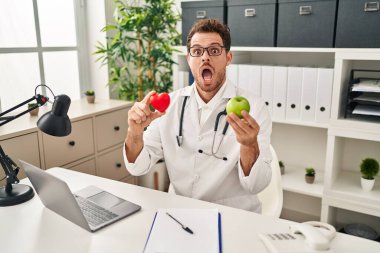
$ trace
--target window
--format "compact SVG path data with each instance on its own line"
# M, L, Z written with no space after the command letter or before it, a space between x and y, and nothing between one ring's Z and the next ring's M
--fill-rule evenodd
M83 49L85 37L83 32L78 32L84 25L84 8L80 5L84 1L72 0L0 0L0 93L1 109L4 111L33 96L35 87L41 83L49 86L56 95L67 94L72 100L81 98L81 84L86 80L84 68L86 64ZM52 95L44 89L38 91L52 99Z

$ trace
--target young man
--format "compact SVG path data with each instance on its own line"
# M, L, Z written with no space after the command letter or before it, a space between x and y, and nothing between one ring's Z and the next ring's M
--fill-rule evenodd
M229 28L225 25L216 20L202 20L195 24L189 33L187 40L187 60L195 80L194 84L171 93L171 104L165 113L151 112L149 108L149 101L154 91L150 92L141 102L136 102L128 113L128 122L129 126L124 148L126 166L130 173L137 176L147 173L158 160L164 159L172 186L176 194L261 213L261 204L256 195L268 185L271 179L271 170L270 137L272 125L268 111L263 101L248 91L239 89L232 83L226 79L226 67L231 63L232 55L230 51L231 41ZM238 95L243 96L249 100L251 107L251 113L243 111L243 119L238 118L234 113L227 116L223 113L229 99Z

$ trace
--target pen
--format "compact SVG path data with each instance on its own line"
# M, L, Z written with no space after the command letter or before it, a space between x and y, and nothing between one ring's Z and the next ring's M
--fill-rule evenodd
M191 234L193 234L193 231L188 227L184 225L170 214L167 212L166 213L167 215L179 224L180 224L182 228L186 231Z

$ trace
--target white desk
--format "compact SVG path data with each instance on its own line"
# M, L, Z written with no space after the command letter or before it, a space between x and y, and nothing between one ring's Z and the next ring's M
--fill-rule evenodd
M16 252L25 253L29 252L38 253L54 253L58 252L73 253L81 252L141 253L143 248L157 208L218 208L222 216L222 241L224 253L268 252L257 236L258 233L287 229L290 221L265 217L254 213L170 194L85 174L59 168L52 168L48 172L67 182L73 192L89 185L95 185L114 194L143 206L142 210L128 217L94 233L88 232L44 207L37 195L31 200L19 205L8 207L0 207L0 251L6 253ZM332 248L336 252L353 252L380 253L380 243L338 233L332 244ZM21 183L30 184L29 179L24 179Z

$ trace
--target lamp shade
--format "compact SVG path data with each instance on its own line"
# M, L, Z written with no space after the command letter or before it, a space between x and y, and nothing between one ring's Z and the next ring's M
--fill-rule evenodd
M60 137L69 135L71 132L71 123L69 118L67 115L71 103L71 99L66 95L58 95L56 97L51 111L46 113L38 120L37 125L40 130L45 133L54 136Z

